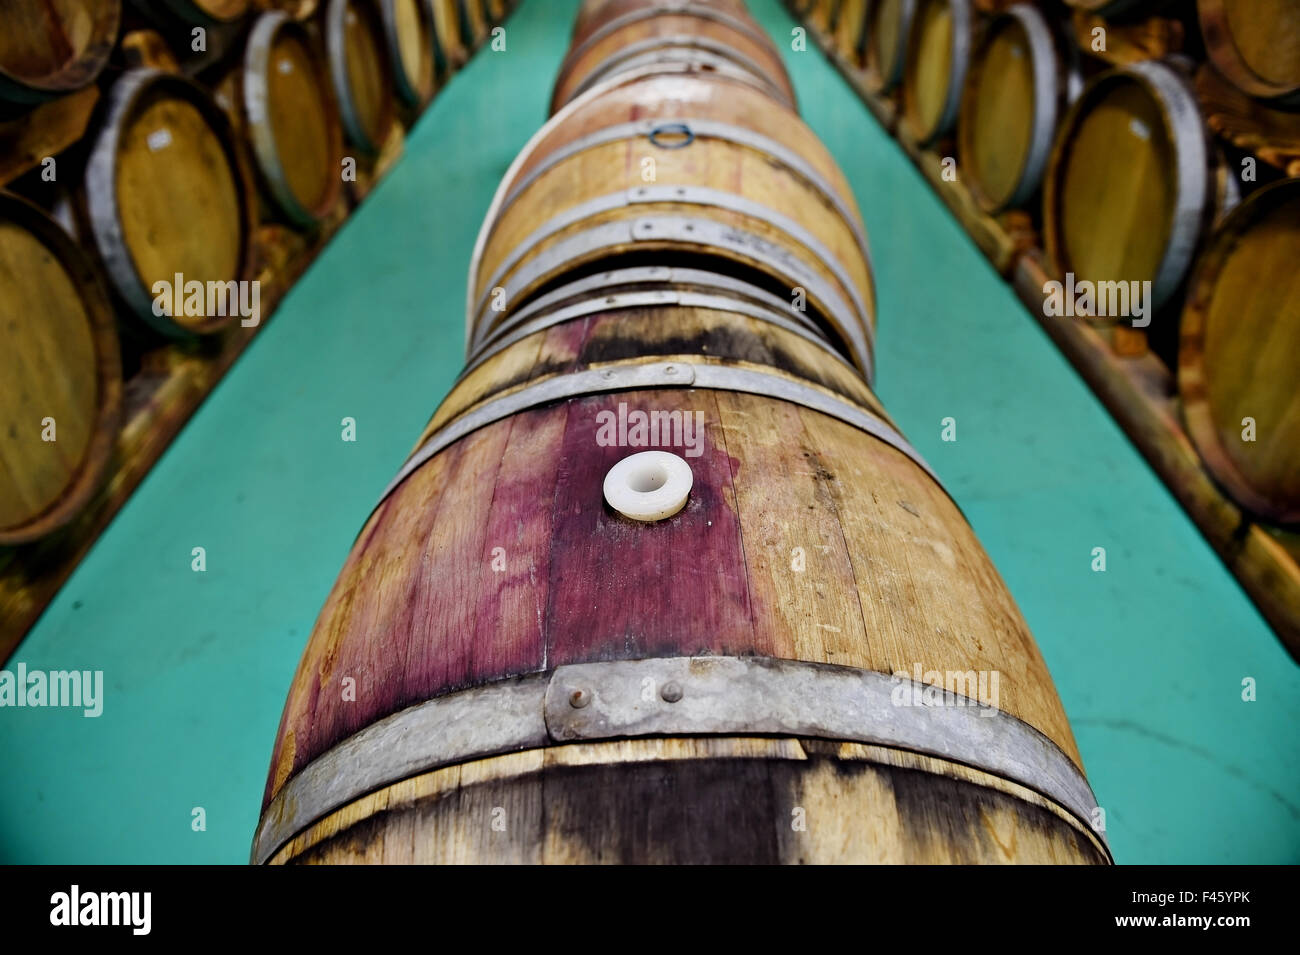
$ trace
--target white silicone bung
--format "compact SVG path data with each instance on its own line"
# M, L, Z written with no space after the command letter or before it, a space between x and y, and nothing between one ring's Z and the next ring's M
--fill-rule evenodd
M610 469L604 480L603 491L605 499L612 508L630 519L647 522L661 520L677 513L685 504L693 484L693 473L689 464L680 456L666 451L647 451L633 454L621 460Z

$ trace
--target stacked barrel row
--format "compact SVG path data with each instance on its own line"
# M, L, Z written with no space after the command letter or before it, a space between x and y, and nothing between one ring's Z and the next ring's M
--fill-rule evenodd
M654 0L584 2L554 88L554 112L508 169L483 223L468 272L466 367L363 527L307 643L276 736L254 862L610 862L973 861L1108 862L1102 824L1050 676L1020 614L955 503L892 422L871 389L876 301L864 227L842 172L798 114L779 50L737 0L665 5Z
M5 6L0 51L0 111L9 129L36 129L61 117L56 101L95 83L103 92L84 139L54 156L32 156L35 167L0 196L0 545L33 541L67 524L98 488L108 468L122 407L123 379L141 352L166 340L201 339L247 317L205 293L185 302L183 287L160 302L157 283L241 283L255 278L254 229L267 221L311 235L339 207L344 190L378 155L399 119L410 121L505 13L504 4L468 0L301 0L252 5L246 0L155 0L124 8L116 0L14 0Z
M1201 91L1208 80L1236 87L1263 129L1294 127L1300 102L1300 5L1290 0L1198 0L1197 4L1071 0L1072 11L1059 3L955 0L824 0L796 5L873 88L898 103L900 134L955 158L959 178L987 213L1028 209L1039 223L1050 266L1057 280L1151 282L1148 340L1177 376L1184 423L1208 470L1240 506L1269 523L1300 524L1300 284L1294 267L1300 248L1300 181L1215 137L1208 126ZM1185 38L1182 53L1111 66L1096 58L1108 28L1120 31L1153 14L1163 14ZM1085 12L1111 17L1077 27Z

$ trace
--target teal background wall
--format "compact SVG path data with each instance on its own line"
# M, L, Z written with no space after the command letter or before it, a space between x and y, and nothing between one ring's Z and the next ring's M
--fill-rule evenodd
M321 256L143 483L6 666L103 669L107 699L98 720L70 710L0 709L0 862L246 862L281 706L300 651L360 524L458 371L462 360L464 276L478 225L510 160L545 118L549 88L567 43L576 0L527 0L507 25L507 52L484 51L442 92L411 133L404 158ZM751 7L784 49L806 120L836 156L855 189L871 239L879 291L879 390L888 407L961 504L1020 604L1050 665L1107 820L1110 842L1119 862L1300 862L1300 672L1170 495L896 147L817 50L790 51L791 17L773 0L752 0ZM207 548L207 573L189 570L193 546ZM940 441L940 419L957 418L958 441ZM357 443L339 440L343 416L357 419ZM1094 546L1107 548L1107 572L1089 570ZM1241 680L1258 680L1258 702L1241 702ZM191 809L206 810L207 831L191 831Z

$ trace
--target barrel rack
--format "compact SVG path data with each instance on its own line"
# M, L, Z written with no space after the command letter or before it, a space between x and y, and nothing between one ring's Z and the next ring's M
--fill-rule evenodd
M993 216L983 211L959 176L954 180L944 178L943 158L952 153L944 139L927 149L913 140L899 120L897 100L874 90L865 69L842 55L834 39L811 14L815 7L795 0L786 0L788 8L932 187L999 274L1008 281L1027 310L1079 372L1168 487L1236 578L1293 658L1300 662L1300 534L1260 522L1225 494L1206 469L1182 423L1174 373L1147 347L1144 331L1122 326L1101 327L1079 318L1047 317L1044 307L1044 287L1052 279L1041 241L1029 214L1019 209ZM1291 177L1300 176L1300 113L1286 113L1263 106L1232 87L1204 63L1196 73L1196 91L1207 126L1222 139ZM1109 49L1098 56L1114 66L1180 51L1183 38L1180 22L1154 17L1121 26L1077 11L1071 23L1082 50L1094 25L1106 24Z
M263 306L260 324L249 328L235 322L217 333L197 339L162 342L149 346L141 356L139 370L124 382L121 420L108 471L98 490L68 525L31 543L0 548L0 664L7 660L79 563L162 454L274 312L283 297L402 154L405 135L431 100L418 107L398 108L390 133L375 156L358 156L355 181L348 182L327 214L311 230L299 231L271 217L260 217L253 234L253 278L260 283ZM102 97L100 87L91 84L11 118L0 118L0 190L39 168L44 157L56 156L84 140ZM150 28L128 29L118 41L125 66L146 67L193 77L239 54L241 48L217 31L211 33L217 41L205 54L178 64L162 35ZM448 65L448 73L463 66L474 50L467 50ZM486 32L475 37L476 47L487 41ZM499 5L504 18L514 4Z

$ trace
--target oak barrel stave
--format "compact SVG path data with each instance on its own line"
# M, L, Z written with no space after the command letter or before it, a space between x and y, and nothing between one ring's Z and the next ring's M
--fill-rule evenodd
M384 21L374 0L326 0L323 27L331 80L347 140L366 156L378 155L395 122L395 91L394 68L388 52Z
M0 99L22 104L34 104L86 86L94 81L106 64L117 36L121 15L121 0L8 0L3 11L4 22L0 37Z

